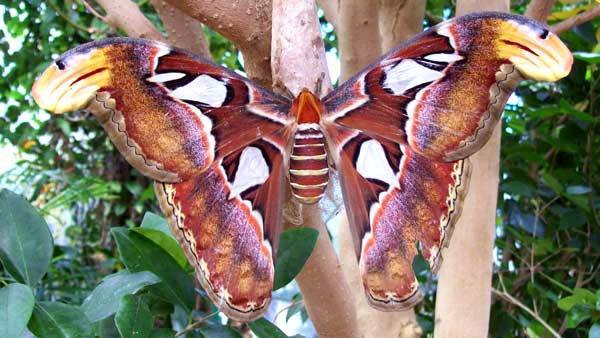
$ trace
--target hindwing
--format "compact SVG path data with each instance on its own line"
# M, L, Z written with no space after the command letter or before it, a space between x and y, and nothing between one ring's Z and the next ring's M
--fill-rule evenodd
M327 129L332 143L332 151L336 153L336 162L348 217L367 297L373 306L383 310L396 310L410 307L420 300L421 295L411 266L419 248L424 258L428 260L435 273L441 261L440 250L447 242L453 226L460 214L462 200L467 191L470 169L468 159L451 162L433 161L413 151L408 146L399 144L382 137L340 127Z
M179 183L156 183L156 190L162 211L167 217L172 231L177 237L189 260L195 268L200 282L213 302L230 318L247 321L260 316L266 311L271 298L274 273L274 265L279 237L285 166L283 151L285 144L280 137L271 137L258 140L216 161L205 171Z

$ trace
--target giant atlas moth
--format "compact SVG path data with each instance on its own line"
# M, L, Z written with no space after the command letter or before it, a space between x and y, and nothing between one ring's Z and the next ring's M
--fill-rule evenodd
M479 13L444 22L401 44L322 99L305 89L293 100L274 93L233 72L189 52L154 41L125 38L113 38L85 44L65 53L45 70L33 86L33 97L42 108L58 113L86 108L96 116L122 155L136 170L153 179L160 206L202 285L215 304L231 319L250 321L264 314L270 302L285 186L289 182L293 196L303 203L315 203L324 194L331 170L337 170L367 298L374 307L387 311L410 307L422 298L411 265L419 249L435 273L441 261L440 252L459 216L470 173L468 157L486 144L508 98L522 78L552 82L568 75L573 59L565 45L543 25L521 16L496 13Z

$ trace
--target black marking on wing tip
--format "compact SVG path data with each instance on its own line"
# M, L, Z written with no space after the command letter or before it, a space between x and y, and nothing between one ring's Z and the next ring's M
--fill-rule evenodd
M383 71L379 81L379 84L387 94L394 95L395 95L393 91L389 88L384 86L384 84L387 78L387 72L385 71Z
M66 67L66 65L64 61L62 60L64 59L60 59L55 61L55 64L59 70L64 70Z
M278 152L279 154L279 149L278 149L270 143L262 141L260 144L254 143L251 145L257 147L260 151L262 156L266 163L269 170L269 176L271 175L273 167L273 164L270 157L268 155L266 148L270 147L273 152Z

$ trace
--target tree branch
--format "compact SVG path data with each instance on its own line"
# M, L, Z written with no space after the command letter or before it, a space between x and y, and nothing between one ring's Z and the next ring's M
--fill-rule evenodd
M570 18L555 24L551 26L551 30L557 34L560 34L571 29L576 26L580 25L597 17L600 16L600 5L597 5L585 11Z
M555 337L557 338L561 338L561 335L558 333L546 322L537 314L535 312L508 293L506 292L502 292L492 288L492 293L496 295L502 299L512 304L517 306L522 309L529 314Z
M312 320L319 337L359 337L356 321L356 315L352 300L352 295L342 272L334 249L317 205L302 205L293 200L288 188L285 216L284 228L295 227L294 223L313 228L319 231L318 241L309 259L296 279L301 290L307 311ZM325 91L331 90L331 86L325 59L325 52L314 2L302 0L273 0L273 20L272 61L274 82L283 84L296 94L304 87L314 90L316 83L322 80ZM297 215L290 218L290 212ZM289 219L298 219L295 223Z
M159 15L164 26L168 34L168 39L169 43L178 47L186 49L196 54L203 56L207 58L211 58L209 47L203 32L202 24L185 13L162 0L150 0L153 6Z
M557 0L532 0L525 11L524 15L540 22L545 23L553 7Z
M150 39L154 40L165 41L163 36L143 14L140 10L137 4L129 0L96 0L99 5L106 11L105 21L114 28L122 29L128 36L132 37Z
M271 0L241 0L237 1L221 0L165 0L169 3L222 35L236 45L244 56L244 65L249 78L256 82L268 87L271 83L271 67L269 58L271 46Z

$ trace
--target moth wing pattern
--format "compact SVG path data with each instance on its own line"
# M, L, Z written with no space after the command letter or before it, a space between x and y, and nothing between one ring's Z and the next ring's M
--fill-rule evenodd
M467 159L450 162L434 161L419 154L406 145L399 144L379 136L370 135L366 133L337 126L328 128L329 135L336 135L333 139L341 141L333 145L337 156L337 164L344 201L367 298L373 307L386 311L410 308L420 301L422 297L412 266L413 261L420 251L435 273L441 262L441 249L447 245L454 225L459 218L464 197L467 191L470 174L470 163Z
M82 45L67 52L58 59L37 79L32 91L34 98L42 108L58 113L80 109L88 109L96 116L120 152L133 166L145 175L161 182L178 182L205 170L215 159L233 152L265 135L273 134L291 122L288 116L289 100L264 89L237 74L196 55L155 41L127 38L111 38Z
M198 279L213 302L231 318L245 322L259 317L266 311L271 298L273 279L273 258L277 250L285 181L284 170L287 166L285 155L289 126L293 120L289 116L289 100L264 89L235 73L191 53L153 41L125 38L112 38L86 44L69 51L48 67L34 85L33 96L43 108L59 113L76 109L86 109L92 112L101 123L118 149L135 168L156 181L155 188L161 207L188 259L196 269Z

